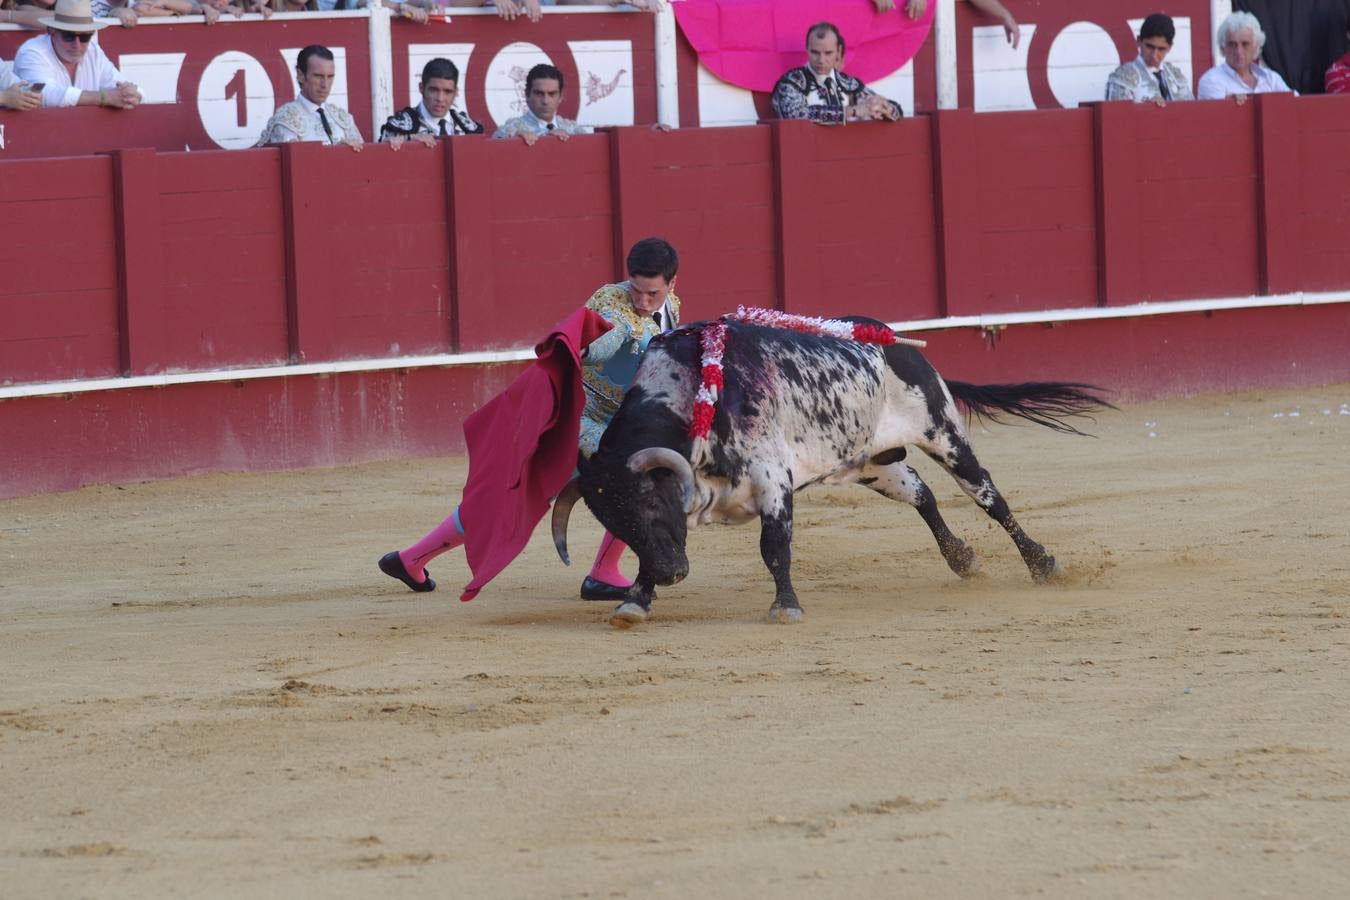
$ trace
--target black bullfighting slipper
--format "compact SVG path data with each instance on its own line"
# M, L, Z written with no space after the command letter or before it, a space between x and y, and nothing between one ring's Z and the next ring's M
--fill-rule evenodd
M583 581L580 590L580 596L582 600L593 601L622 601L626 595L628 588L607 583L587 575Z
M424 570L425 582L416 582L407 571L398 551L393 551L380 558L378 565L381 571L385 574L401 581L409 588L415 592L430 592L436 590L436 583L431 577L429 571Z

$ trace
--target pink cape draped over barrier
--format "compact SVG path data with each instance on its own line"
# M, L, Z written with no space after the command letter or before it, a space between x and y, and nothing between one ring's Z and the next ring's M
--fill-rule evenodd
M581 373L581 349L610 329L610 323L584 306L559 323L548 337L534 348L538 358L502 392L464 420L464 432L470 465L458 516L464 529L466 558L473 576L459 599L469 601L519 554L556 495L566 484L576 468L581 415L585 404Z
M805 43L806 29L822 19L833 22L844 36L846 48L843 70L867 83L889 75L913 58L929 33L937 3L931 1L917 21L903 14L904 0L897 0L895 9L879 14L871 0L683 0L672 4L680 29L698 54L700 62L723 81L752 91L770 92L781 75L788 70L806 64Z

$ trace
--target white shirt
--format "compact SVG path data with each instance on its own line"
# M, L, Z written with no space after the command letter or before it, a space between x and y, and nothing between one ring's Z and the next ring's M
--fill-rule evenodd
M844 95L837 76L837 71L832 69L824 75L817 73L811 68L811 75L816 81L818 88L812 90L807 96L807 106L823 106L828 105L826 90L826 80L832 80L836 96L838 97L841 106L849 106L848 97Z
M1257 79L1257 83L1254 88L1246 84L1234 69L1225 62L1209 70L1202 75L1198 84L1197 99L1220 99L1237 94L1245 94L1279 92L1290 92L1288 85L1278 73L1253 63L1250 69Z
M439 136L441 123L444 123L447 135L454 133L455 125L455 121L448 116L439 119L430 113L424 102L419 102L418 109L418 113L424 123L430 127L436 136Z
M18 78L13 72L11 64L0 60L0 92L20 83L22 79Z
M42 98L42 107L69 107L77 105L83 91L110 90L125 79L100 48L97 35L92 39L84 56L77 67L73 84L65 65L55 53L50 35L44 34L30 39L20 46L14 64L14 73L20 78L31 83L45 83Z

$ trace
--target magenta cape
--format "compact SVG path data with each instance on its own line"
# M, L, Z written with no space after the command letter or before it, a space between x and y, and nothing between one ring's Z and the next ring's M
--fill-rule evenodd
M872 0L683 0L672 5L680 27L704 65L725 82L754 91L770 92L783 72L806 64L805 35L808 27L821 19L833 22L844 36L846 48L843 70L867 83L889 75L909 61L927 38L937 3L930 0L922 17L912 22L903 12L904 0L897 0L897 9L878 14Z
M534 349L538 359L501 393L464 420L464 433L470 461L469 472L458 514L464 531L466 560L474 576L459 599L469 601L520 553L555 496L569 481L577 462L580 421L585 402L581 374L580 350L612 327L602 317L583 307L559 323L551 334Z

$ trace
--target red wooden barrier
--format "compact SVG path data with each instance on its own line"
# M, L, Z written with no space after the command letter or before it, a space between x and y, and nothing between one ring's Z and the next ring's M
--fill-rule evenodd
M1267 186L1267 241L1279 242L1269 256L1274 290L1293 281L1308 290L1335 290L1350 285L1350 253L1345 242L1350 232L1350 115L1344 96L1298 98L1282 97L1259 107L1264 112L1290 110L1292 114L1267 116L1270 134L1266 142L1263 170Z
M811 315L863 314L888 319L937 317L938 288L933 190L933 151L928 122L921 118L884 126L829 128L802 127L801 123L774 123L780 174L778 193L782 213L781 248L785 277L782 293L788 310Z
M280 364L527 347L605 281L621 277L626 246L641 235L662 233L681 249L686 320L711 316L743 303L817 314L865 313L888 321L1350 288L1350 257L1341 250L1350 215L1350 99L1264 96L1248 104L1099 105L1089 109L981 115L958 110L898 123L827 129L789 121L754 127L663 132L637 127L535 145L462 137L428 148L294 146L230 153L122 151L110 156L0 162L0 220L15 224L0 247L0 385ZM256 379L232 394L222 385L96 392L73 402L90 424L61 420L55 399L0 399L0 488L10 493L76 484L91 477L134 477L135 461L96 461L112 440L167 440L173 423L138 424L140 402L186 417L183 454L166 457L174 471L235 465L212 448L248 432L239 465L273 467L456 448L458 421L425 422L426 409L458 417L459 406L404 406L409 421L394 426L363 405L401 377L395 367L382 374L332 376L326 394L306 377ZM1127 395L1348 379L1345 302L1320 307L1170 316L1046 327L1013 325L993 344L974 331L942 333L931 350L959 377L1017 378L1078 377L1109 382ZM459 404L474 406L504 382L501 367L408 372L407 385L451 391ZM238 422L197 421L186 403L244 397ZM66 475L17 458L57 444L72 456ZM277 421L319 448L254 446ZM1017 333L1017 354L984 355ZM355 407L360 423L334 419Z
M658 234L670 240L682 254L678 293L684 304L683 319L710 318L741 304L773 307L779 294L776 277L775 196L779 191L774 175L773 152L768 128L696 129L668 133L638 128L611 131L616 217L613 276L624 278L623 263L629 245L647 235Z
M861 313L894 320L1350 287L1350 257L1340 251L1350 187L1350 129L1343 127L1345 98L1268 96L1250 104L1098 105L1092 109L978 115L961 109L884 126L820 129L801 123L666 133L638 127L535 145L465 137L428 148L369 146L362 153L310 144L242 152L168 153L121 151L111 157L0 162L0 211L15 228L1 288L0 382L12 383L267 364L497 349L527 345L606 279L621 277L625 249L642 234L662 233L682 249L686 319L710 316L744 303L826 314Z
M275 149L244 153L216 152L167 154L156 157L163 294L163 367L171 371L201 367L204 362L213 367L278 364L287 361L285 232L281 174ZM132 367L132 372L151 372L157 369Z
M459 350L497 349L531 344L614 275L612 203L610 193L609 143L605 136L577 136L565 142L549 140L528 147L522 141L490 142L486 137L449 140L454 175L456 260L461 280L457 309Z
M114 215L113 167L108 157L0 162L0 221L5 223L5 240L0 243L0 383L114 376L123 372L119 352L119 251Z
M1096 227L1092 121L1090 113L1081 109L975 115L976 169L963 175L975 185L977 212L973 241L978 253L978 291L962 298L960 306L948 309L949 314L1005 312L1088 305L1095 301L1097 288Z

